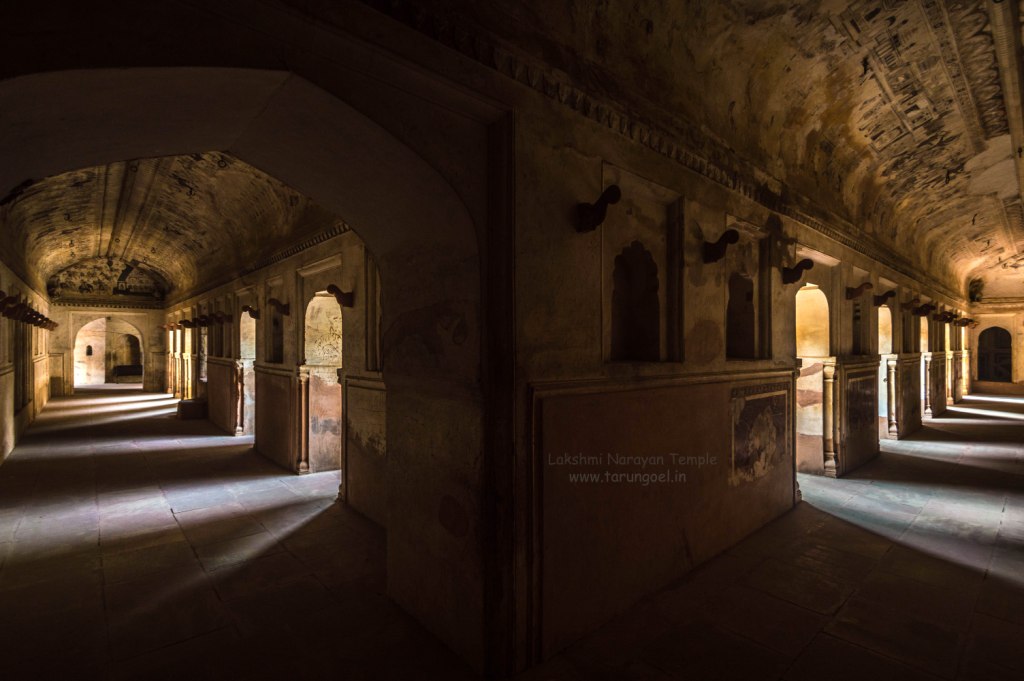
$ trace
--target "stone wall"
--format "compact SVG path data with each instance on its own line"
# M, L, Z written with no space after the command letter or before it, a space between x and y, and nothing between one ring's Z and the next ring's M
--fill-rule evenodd
M7 457L24 431L48 402L50 395L50 348L54 332L15 321L7 317L0 317L0 464ZM52 317L50 307L45 297L33 290L5 264L0 261L0 287L6 295L21 298L42 314ZM20 390L15 384L20 381ZM17 398L21 394L20 405ZM20 334L20 340L15 337Z
M529 595L541 615L533 643L546 657L600 624L633 601L680 576L795 504L796 410L810 410L802 428L805 448L816 451L808 471L826 473L826 435L832 435L832 474L848 475L878 454L879 370L878 305L892 305L896 361L912 362L919 348L902 346L904 326L918 320L905 305L924 296L920 283L784 215L779 215L577 115L523 95L517 125L516 343L518 392L529 407L521 423L520 450L528 488L543 520L530 526L529 540L543 559L522 569L535 570L543 590ZM714 458L717 464L689 477L683 490L632 483L613 485L571 483L549 457L582 453L600 458L608 453L663 456L688 451ZM734 488L737 392L764 382L767 375L779 384L786 406L779 456L760 477ZM830 432L820 406L812 406L824 384L812 358L804 363L808 375L796 381L795 293L808 280L818 286L828 299L828 347L835 366ZM615 352L618 269L629 258L642 263L654 298L653 350L632 358ZM736 275L749 279L750 320L743 327L753 337L741 356L731 356L732 300ZM578 232L576 204L593 202L613 183L621 189L622 200L608 206L604 222L591 232ZM914 381L907 381L896 392L895 413L904 415L903 435L916 427ZM729 230L737 231L736 241L718 261L705 258L705 244L714 244ZM781 273L806 258L814 264L799 283L784 284ZM714 539L702 536L699 528L704 507L717 511ZM926 290L937 309L963 311L962 302ZM622 557L644 555L643 567Z

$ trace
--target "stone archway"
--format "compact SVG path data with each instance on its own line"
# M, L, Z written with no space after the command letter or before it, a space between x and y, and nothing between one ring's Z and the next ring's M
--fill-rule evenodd
M482 479L485 416L482 389L481 271L476 226L462 199L439 172L396 137L338 97L291 72L241 68L132 68L52 72L16 77L0 83L0 194L5 194L28 181L83 167L158 155L223 150L286 183L344 218L372 251L382 282L384 379L387 386L387 431L390 498L402 501L390 510L388 525L388 593L464 657L480 668L484 663L484 559L479 545L484 500L476 482ZM430 458L422 456L425 445L433 448Z
M1009 331L1001 327L993 326L982 331L978 336L978 380L1005 383L1012 383L1012 337Z
M797 402L796 417L797 431L796 454L798 471L835 476L834 429L834 394L836 363L835 357L831 355L829 301L824 291L816 284L807 284L797 291L795 298L795 310L796 354L803 364L797 382Z
M73 381L71 389L113 383L138 383L141 388L146 371L145 358L146 339L143 331L130 321L114 317L99 316L87 321L80 321L72 331Z
M342 366L343 348L342 315L340 306L332 295L322 292L313 296L306 306L304 318L304 361L303 372L306 378L304 399L306 403L305 441L307 450L304 454L311 472L341 468L343 441L342 424L346 416L342 410L342 393L337 370Z

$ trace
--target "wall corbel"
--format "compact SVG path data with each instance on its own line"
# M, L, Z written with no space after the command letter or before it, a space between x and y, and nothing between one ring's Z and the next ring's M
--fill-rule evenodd
M576 231L580 233L591 232L601 225L606 218L608 206L619 202L621 198L621 189L613 183L605 189L595 203L578 203L577 208L577 218Z
M729 245L736 244L739 240L739 231L735 229L728 229L722 233L718 240L714 242L704 241L702 247L702 259L705 264L710 264L718 261L724 258Z
M873 302L874 306L879 307L886 304L890 298L895 298L896 294L896 290L891 290L881 294L873 296Z
M873 284L870 282L865 282L856 287L846 287L846 300L853 300L859 298L865 291L873 289Z
M336 284L330 284L326 289L328 293L334 296L339 306L343 308L350 307L354 307L355 297L355 291L350 291L346 292L341 290Z
M280 314L284 316L289 316L290 312L290 303L284 303L279 300L275 298L271 298L266 302L272 307Z
M804 258L791 267L785 267L781 268L782 283L787 284L798 283L803 276L804 272L809 271L813 268L814 262L808 258Z

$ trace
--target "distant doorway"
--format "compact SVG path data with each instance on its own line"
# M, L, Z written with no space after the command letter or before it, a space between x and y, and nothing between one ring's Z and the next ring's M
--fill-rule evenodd
M341 386L338 377L338 371L342 366L342 315L340 306L334 297L325 291L313 296L306 308L304 324L304 370L308 375L306 400L308 405L306 428L309 473L341 468L342 458L342 426L343 422Z
M119 384L141 388L144 379L143 338L141 332L130 323L115 319L101 318L92 321L81 327L76 335L74 350L74 387L80 387Z
M255 431L256 397L256 385L254 367L254 363L256 356L256 320L246 312L241 312L239 320L239 362L237 366L238 415L236 422L236 434L252 435Z
M825 474L826 444L831 452L831 435L825 431L831 430L831 418L825 413L824 396L826 373L834 371L835 364L830 355L830 337L829 304L825 294L817 285L807 284L796 293L796 354L802 363L797 385L797 467L801 472Z
M919 350L921 354L920 369L920 413L930 415L931 411L928 392L930 388L930 365L931 359L929 347L929 333L927 316L919 318L920 329L919 332Z
M978 379L982 381L1003 382L1012 382L1012 336L1008 331L1000 327L991 327L981 332L979 336L978 359Z
M878 308L878 351L880 361L878 387L878 419L879 435L881 439L885 439L896 433L890 433L894 415L890 410L890 399L895 398L895 392L890 384L890 380L895 378L895 374L890 374L888 364L890 360L896 360L893 354L893 327L891 310L887 305L883 305ZM891 405L894 410L896 405Z

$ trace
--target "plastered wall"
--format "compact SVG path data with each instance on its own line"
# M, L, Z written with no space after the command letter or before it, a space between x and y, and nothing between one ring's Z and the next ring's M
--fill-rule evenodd
M810 360L797 382L795 295L802 283L815 282L828 298L828 353L836 364L831 420L836 474L847 475L878 455L880 392L877 304L902 305L918 294L917 283L786 217L774 213L586 121L537 105L518 118L516 278L518 389L526 406L521 454L531 473L525 482L540 505L543 522L531 527L542 587L533 604L543 613L536 634L542 657L559 650L642 596L674 580L795 504L796 440L818 450L809 472L823 473L822 371ZM647 271L657 271L658 351L653 359L615 360L613 351L616 261L636 241L649 253ZM729 357L730 278L737 273L751 278L753 356ZM608 207L605 222L589 233L576 231L574 205L594 201L610 183L621 187L622 201ZM897 391L896 418L904 436L920 425L919 397L911 368ZM704 248L732 228L738 232L737 244L716 262L705 262ZM783 284L781 270L809 257L815 265L800 283ZM671 465L672 455L683 452L715 460L697 472ZM687 474L685 484L644 484L639 473ZM609 463L609 454L652 458L648 465ZM796 429L796 410L809 412L803 436ZM938 308L963 310L958 302L934 296ZM896 347L900 359L912 363L918 349ZM903 314L892 320L892 337L903 337ZM938 365L931 374L934 391L945 382ZM763 446L753 433L772 432L772 446ZM595 482L580 482L586 472L596 474ZM873 296L894 292L878 304Z

